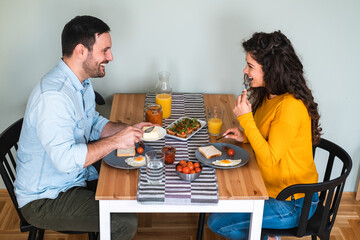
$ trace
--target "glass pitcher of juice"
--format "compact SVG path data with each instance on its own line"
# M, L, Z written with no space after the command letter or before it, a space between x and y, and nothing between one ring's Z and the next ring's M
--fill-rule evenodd
M171 115L171 109L172 93L172 89L169 80L170 74L171 73L163 71L165 72L159 72L159 79L156 86L156 96L155 100L156 104L157 104L161 105L163 113L163 119L168 119Z

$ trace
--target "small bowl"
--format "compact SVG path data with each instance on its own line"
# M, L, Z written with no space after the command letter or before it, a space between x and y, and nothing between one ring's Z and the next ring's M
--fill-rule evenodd
M177 174L180 178L181 179L187 181L193 181L199 177L202 171L202 170L199 172L191 174L187 174L177 171L177 169L176 169L179 164L178 163L175 167L175 170Z

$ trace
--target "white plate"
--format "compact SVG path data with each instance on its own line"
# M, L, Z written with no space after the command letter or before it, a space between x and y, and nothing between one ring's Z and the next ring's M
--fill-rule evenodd
M201 126L194 132L189 135L185 138L182 138L177 136L171 135L166 133L166 136L169 137L177 139L181 141L186 141L194 135L201 129L206 125L206 121L203 121L199 119L196 120L199 122ZM181 117L172 123L167 127L167 129L170 128L176 123L180 121L184 118L188 118L192 119L192 117L188 117L184 116L185 117Z
M157 126L158 130L159 137L157 138L146 138L148 139L141 138L142 141L156 141L165 137L166 133L166 130L164 128Z

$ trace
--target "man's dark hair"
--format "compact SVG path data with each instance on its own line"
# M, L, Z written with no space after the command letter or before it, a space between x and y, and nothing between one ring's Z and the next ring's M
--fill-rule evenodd
M109 26L101 20L95 17L89 16L76 16L64 26L62 33L62 53L64 57L70 57L72 54L74 49L78 44L82 44L90 51L92 51L92 48L95 42L95 38L96 34L100 35L106 32L110 32Z

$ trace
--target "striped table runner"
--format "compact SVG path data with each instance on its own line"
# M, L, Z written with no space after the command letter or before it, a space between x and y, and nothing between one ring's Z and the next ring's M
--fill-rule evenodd
M176 147L175 163L170 165L165 165L165 174L162 183L158 185L152 185L147 183L146 176L146 167L140 168L139 177L137 197L138 202L145 204L159 203L170 204L216 204L218 201L218 187L215 169L203 165L202 174L195 181L189 182L181 180L176 173L175 166L180 160L198 161L195 156L195 152L198 147L209 142L208 130L206 126L187 141L182 141L169 137L153 142L146 143L156 150L161 150L164 145L170 145ZM170 118L162 121L164 129L174 121L183 116L200 119L205 121L205 109L202 94L178 93L173 93L172 98L172 113ZM155 103L155 94L149 93L146 95L145 104L150 103Z

